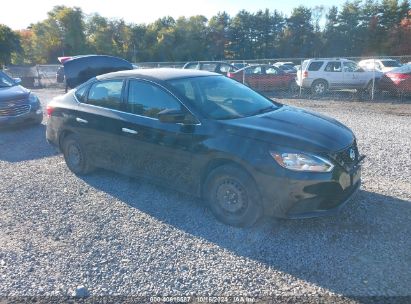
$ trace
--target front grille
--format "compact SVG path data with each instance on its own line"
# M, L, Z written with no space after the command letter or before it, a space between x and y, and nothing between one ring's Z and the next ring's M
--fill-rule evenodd
M16 105L9 107L0 107L0 117L13 117L22 115L28 113L30 110L31 106L27 104L19 105L14 104Z
M334 154L333 157L340 165L349 167L354 164L358 162L359 158L359 155L358 148L355 140L353 144L353 145L345 149ZM353 150L355 154L355 156L353 160L351 157L351 150Z

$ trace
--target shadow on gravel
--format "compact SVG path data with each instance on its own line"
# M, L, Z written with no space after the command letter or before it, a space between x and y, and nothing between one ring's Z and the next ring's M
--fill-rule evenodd
M0 129L0 161L17 162L39 159L52 156L56 154L55 149L48 144L45 136L46 126L42 124L40 125L31 125Z
M411 202L367 191L359 191L352 200L344 209L340 215L334 217L300 220L275 220L267 219L255 227L248 229L239 229L223 225L216 220L200 200L136 179L131 179L100 170L96 174L83 178L88 184L159 220L193 236L201 238L229 251L234 255L251 259L268 267L291 275L337 293L347 295L386 294L400 295L409 289L411 262L410 250L411 246Z

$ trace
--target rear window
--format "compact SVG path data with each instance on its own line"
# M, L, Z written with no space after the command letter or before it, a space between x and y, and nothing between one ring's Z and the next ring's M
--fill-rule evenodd
M396 68L391 71L393 73L402 73L406 74L411 73L411 64L408 64L404 65L400 67Z
M384 60L380 62L386 67L399 67L401 66L397 61L393 60Z
M322 61L316 61L314 62L313 62L309 65L308 70L309 71L318 71L322 66L324 62Z

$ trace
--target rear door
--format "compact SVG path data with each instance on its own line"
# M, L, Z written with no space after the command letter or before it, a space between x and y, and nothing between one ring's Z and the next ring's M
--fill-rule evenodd
M122 171L128 174L149 177L166 183L184 191L189 191L193 184L191 165L191 155L190 148L192 144L192 126L185 125L178 123L163 123L158 120L158 113L167 109L180 109L184 107L177 98L168 91L156 83L144 80L130 79L127 86L127 105L125 110L124 119L121 124L120 146L122 162Z
M115 168L118 164L118 139L120 123L119 111L123 109L123 97L124 81L121 79L98 81L92 84L87 93L87 97L78 106L78 111L74 114L73 123L77 132L87 151L88 155L91 155L92 161L95 165L106 168L111 169Z

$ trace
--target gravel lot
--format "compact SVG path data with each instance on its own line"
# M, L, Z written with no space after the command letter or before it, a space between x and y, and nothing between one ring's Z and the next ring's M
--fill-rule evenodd
M256 296L343 295L348 297L367 296L411 296L411 103L402 104L338 101L292 100L282 99L284 103L308 108L336 118L350 127L357 135L360 152L368 155L363 168L363 187L339 216L319 219L301 220L285 220L267 219L256 227L248 229L237 229L220 224L200 201L162 187L101 170L83 178L77 177L68 170L61 155L56 153L45 141L45 125L0 131L0 296L54 296L83 295L116 295L171 296L194 295ZM55 89L36 90L44 104L63 91Z

